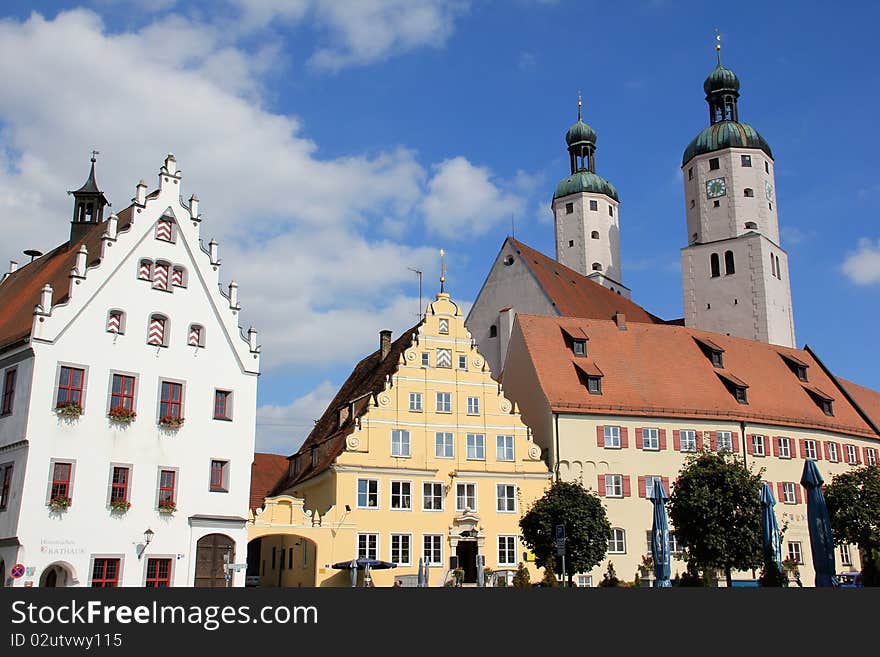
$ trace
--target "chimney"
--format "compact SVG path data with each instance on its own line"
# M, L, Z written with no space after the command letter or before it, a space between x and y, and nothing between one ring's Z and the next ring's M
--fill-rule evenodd
M9 269L8 273L10 274L15 272L18 268L18 264L16 261L10 260L9 265Z
M391 340L392 330L382 330L379 332L380 340L380 360L384 360L388 355L390 351L391 344Z
M614 316L614 320L619 330L623 331L627 330L626 317L624 313L617 311Z

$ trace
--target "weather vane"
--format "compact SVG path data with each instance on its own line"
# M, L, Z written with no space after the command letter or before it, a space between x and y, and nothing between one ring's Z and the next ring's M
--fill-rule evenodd
M444 249L440 249L441 265L441 276L440 278L441 288L440 292L442 293L446 292L444 287L446 278L446 266L445 257L446 253Z
M578 120L582 120L582 104L583 106L581 92L582 91L578 90Z
M720 55L721 49L721 37L718 28L715 29L716 34L715 39L716 43L715 48L718 60L718 64L720 67L721 63Z
M91 152L91 162L95 162L96 160L96 155L100 154L100 151L94 150L94 148Z

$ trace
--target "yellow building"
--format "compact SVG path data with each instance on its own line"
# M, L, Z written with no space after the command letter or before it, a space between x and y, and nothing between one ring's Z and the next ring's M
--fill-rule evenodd
M372 570L372 581L375 586L390 586L400 577L416 576L420 557L430 565L429 585L441 586L455 564L463 568L465 583L477 581L477 565L510 573L523 559L524 547L519 536L519 519L533 501L544 495L551 475L517 409L504 395L465 326L459 306L441 291L416 327L392 342L390 330L380 332L380 348L357 365L297 453L290 458L287 473L247 524L252 545L249 572L259 572L261 586L351 586L350 572L334 569L332 564L366 557L398 564L392 570ZM527 564L533 580L539 575L531 562Z

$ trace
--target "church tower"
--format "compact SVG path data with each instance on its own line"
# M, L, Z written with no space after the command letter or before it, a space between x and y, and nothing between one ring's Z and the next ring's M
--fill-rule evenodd
M711 123L685 149L682 165L686 207L688 245L681 250L685 317L685 326L791 347L796 346L787 255L780 245L773 158L769 145L752 127L739 121L738 106L740 83L734 72L722 65L718 42L718 64L703 83Z
M567 132L565 137L570 159L571 175L560 182L555 191L552 202L555 224L556 260L566 266L629 299L630 290L622 284L618 214L619 202L617 191L609 182L595 173L596 132L582 120L582 100L578 99L578 120Z

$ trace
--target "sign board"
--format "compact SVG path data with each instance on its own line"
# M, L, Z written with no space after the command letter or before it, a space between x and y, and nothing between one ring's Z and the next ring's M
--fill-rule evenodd
M565 552L566 539L557 539L556 544L556 550L558 556L564 556Z
M565 539L566 537L565 532L565 528L563 524L560 524L555 526L555 534L557 542L561 539Z
M25 573L26 570L23 564L18 563L13 565L10 571L10 576L15 579L21 578Z

